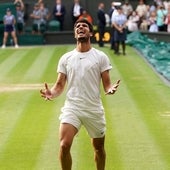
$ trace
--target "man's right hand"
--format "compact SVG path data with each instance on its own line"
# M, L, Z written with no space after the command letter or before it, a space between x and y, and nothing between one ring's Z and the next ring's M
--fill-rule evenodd
M41 89L40 91L41 97L42 97L46 100L52 100L52 95L51 91L48 87L48 84L47 83L43 84L45 85L45 89Z

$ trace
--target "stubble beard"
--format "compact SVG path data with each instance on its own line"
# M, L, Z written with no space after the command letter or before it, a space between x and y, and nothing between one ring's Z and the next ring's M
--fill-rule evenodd
M80 37L76 40L79 42L84 43L88 42L89 38L90 37Z

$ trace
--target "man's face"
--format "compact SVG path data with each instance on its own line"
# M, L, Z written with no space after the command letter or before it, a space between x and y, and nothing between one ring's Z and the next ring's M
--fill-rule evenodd
M88 41L89 39L92 35L92 33L90 31L88 24L81 22L77 24L74 29L75 35L75 39L76 37L77 41L84 42Z
M9 9L6 13L7 15L11 15L11 11Z

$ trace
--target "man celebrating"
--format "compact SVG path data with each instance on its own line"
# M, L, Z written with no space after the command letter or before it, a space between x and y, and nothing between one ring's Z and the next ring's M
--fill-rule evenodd
M106 126L104 111L100 96L100 85L102 81L105 92L108 95L114 94L118 88L120 80L119 80L113 85L110 79L109 71L112 67L107 56L103 52L96 49L91 46L90 38L93 36L93 28L91 24L85 19L81 19L76 21L74 28L75 37L77 41L77 45L75 49L67 53L62 56L59 62L57 71L58 73L58 77L55 83L50 90L48 86L45 82L45 89L40 90L41 96L48 100L52 99L59 96L63 91L67 81L67 91L66 100L64 106L61 110L62 112L60 116L60 127L59 131L60 141L60 152L59 154L62 170L71 170L72 162L70 151L72 144L74 138L80 129L81 125L85 127L91 139L94 148L96 167L97 170L105 170L105 161L106 155L104 147L105 134Z

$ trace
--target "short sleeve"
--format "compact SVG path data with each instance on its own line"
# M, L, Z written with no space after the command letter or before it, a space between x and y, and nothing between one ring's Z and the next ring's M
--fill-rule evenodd
M57 69L57 73L62 73L66 74L66 63L65 56L62 56L59 61Z
M105 53L102 54L101 63L101 73L107 70L111 70L112 68L112 66L108 57Z

